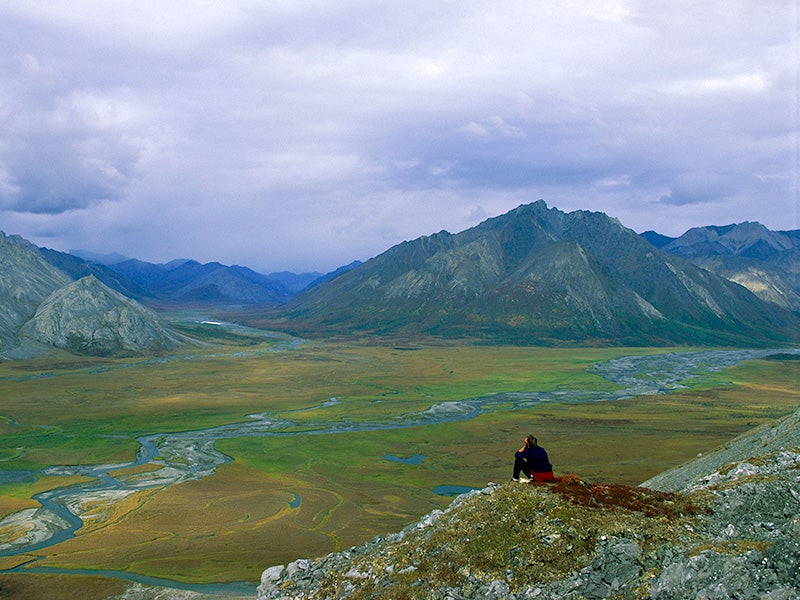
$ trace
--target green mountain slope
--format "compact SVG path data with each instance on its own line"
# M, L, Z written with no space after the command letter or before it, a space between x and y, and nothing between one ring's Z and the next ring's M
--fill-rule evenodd
M745 288L657 250L642 237L603 213L580 211L565 214L541 201L518 208L458 234L443 232L401 244L330 281L304 292L287 304L281 316L295 332L386 333L476 337L516 343L557 343L564 342L630 344L692 343L725 344L779 343L800 337L800 322L797 315L762 301Z

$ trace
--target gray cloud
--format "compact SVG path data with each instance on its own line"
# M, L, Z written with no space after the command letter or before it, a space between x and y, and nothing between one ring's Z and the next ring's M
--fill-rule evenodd
M0 209L23 212L56 214L89 207L98 201L121 199L132 178L137 176L136 166L143 151L142 132L136 114L137 108L128 90L116 88L98 89L86 86L65 85L64 74L43 65L35 55L24 52L2 66L6 85L17 93L3 98L3 120L0 126L3 141L0 145L0 172L2 176L0 187Z
M304 2L173 3L82 0L71 4L24 2L0 7L0 28L8 42L0 64L0 227L55 247L115 251L159 261L183 255L247 264L260 269L325 269L378 253L394 243L445 228L454 231L539 197L560 208L602 210L638 230L657 228L673 236L695 225L753 220L784 229L796 202L792 160L797 146L796 49L792 34L796 9L790 0L728 4L648 1L463 3Z
M724 180L716 173L694 171L680 174L676 177L670 188L670 193L662 196L659 201L670 204L681 205L696 203L714 202L727 193Z

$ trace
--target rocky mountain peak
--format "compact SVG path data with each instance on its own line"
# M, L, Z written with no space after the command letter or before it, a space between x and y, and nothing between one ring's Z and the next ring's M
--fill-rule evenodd
M684 256L711 255L729 255L763 259L795 248L797 245L793 239L784 233L770 230L759 222L744 222L720 227L710 226L693 228L663 247L666 252Z
M709 226L690 229L678 238L669 238L653 232L644 232L642 237L665 252L679 256L700 267L745 287L763 300L796 312L800 307L800 231L772 231L758 222L745 222L721 226Z

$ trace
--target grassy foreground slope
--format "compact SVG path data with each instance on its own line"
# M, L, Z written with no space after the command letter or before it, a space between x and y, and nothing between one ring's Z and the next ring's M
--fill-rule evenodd
M634 484L718 445L754 425L792 411L798 404L798 362L753 361L703 379L699 387L667 396L642 397L611 403L547 405L525 411L499 411L468 421L398 430L220 440L216 447L235 459L209 478L143 493L70 541L43 550L38 566L124 570L188 582L255 581L265 567L349 547L384 532L397 530L434 508L446 506L451 498L433 492L440 485L480 487L510 477L511 454L526 433L536 433L549 452L557 472L577 472L583 479ZM421 410L437 402L506 391L574 390L612 385L585 370L594 363L627 354L661 352L665 349L554 349L459 346L381 347L311 343L288 352L219 352L157 363L89 362L63 365L57 370L45 366L0 364L0 392L5 400L0 413L2 469L35 469L54 464L95 463L131 460L138 435L199 428L244 420L246 414L266 411L316 421L321 403L335 397L339 403L326 409L326 418L359 421ZM64 483L51 478L0 486L0 517L32 503L34 492ZM421 455L420 465L385 459L388 455L405 458Z

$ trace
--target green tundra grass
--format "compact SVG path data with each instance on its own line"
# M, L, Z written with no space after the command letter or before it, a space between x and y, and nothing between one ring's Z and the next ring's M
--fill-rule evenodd
M588 480L635 484L729 440L738 433L798 408L798 361L752 361L706 377L679 393L592 404L549 404L523 411L500 410L469 421L403 429L354 433L236 438L217 441L216 447L234 459L210 478L136 494L90 528L79 531L75 538L37 552L35 566L121 570L187 582L257 581L263 568L302 557L320 555L366 541L377 534L398 530L434 508L446 506L451 498L433 492L440 485L479 487L509 478L513 452L527 433L535 433L549 453L557 473L574 472ZM558 349L457 345L380 345L310 342L293 349L272 352L262 339L244 339L165 361L76 361L66 358L60 363L2 363L0 372L0 470L38 469L56 464L95 464L131 461L137 448L137 435L188 430L241 421L250 413L268 412L302 422L322 419L321 404L334 396L339 402L324 409L324 419L367 421L425 409L436 402L504 392L611 388L612 384L585 371L591 365L617 356L671 351L675 349ZM63 478L47 477L28 483L0 484L0 516L37 505L31 495L64 483ZM0 574L0 584L25 586L25 575ZM399 457L424 456L420 465L387 460L387 454ZM0 568L9 568L23 561L18 557L0 560ZM88 595L95 579L82 577Z

